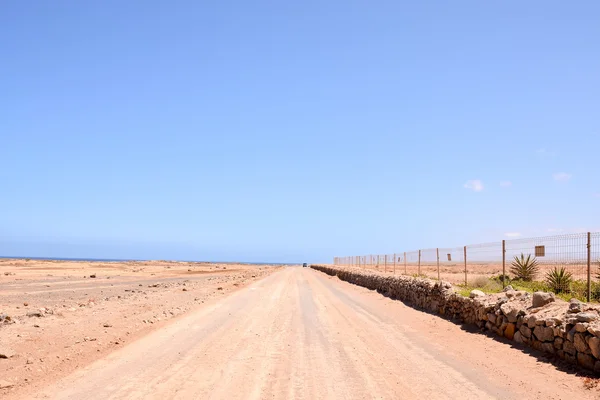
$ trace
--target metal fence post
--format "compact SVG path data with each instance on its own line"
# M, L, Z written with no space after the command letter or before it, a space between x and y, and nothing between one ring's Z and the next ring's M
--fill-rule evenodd
M587 234L587 302L590 302L591 298L591 234L589 231Z
M465 285L468 285L467 274L467 246L464 246L464 263L465 281Z
M387 273L387 255L385 255L384 258L384 272Z
M380 257L381 256L377 255L377 261L376 268L379 269L380 261Z
M502 240L502 280L503 288L506 287L505 279L506 275L506 251L505 240Z
M437 248L436 251L437 261L437 265L438 281L440 281L440 261L439 252L439 248Z
M393 256L394 258L393 269L393 273L395 276L396 270L396 258L397 256L395 252Z
M420 277L421 273L421 250L419 250L418 255L418 274Z
M405 272L405 276L407 273L407 263L406 252L404 252L404 260Z

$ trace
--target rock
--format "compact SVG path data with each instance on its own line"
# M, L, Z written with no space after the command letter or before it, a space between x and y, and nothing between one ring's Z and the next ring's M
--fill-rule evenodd
M188 291L188 289L187 288L183 288L182 291Z
M555 298L553 293L540 292L537 292L533 293L533 301L532 303L534 308L538 308L555 301Z
M476 289L471 291L469 297L472 298L484 297L486 296L485 293L479 290Z
M23 305L26 307L29 305L28 302L24 302Z
M508 326L508 322L502 322L502 323L499 328L500 331L503 332L504 332L504 331L507 327Z
M568 354L573 355L577 354L576 353L576 350L572 342L568 341L564 341L566 342L563 342L563 351Z
M576 315L577 321L582 322L590 322L595 320L598 318L598 314L593 313L589 312L581 312Z
M539 341L545 342L549 342L554 340L554 338L553 329L549 327L537 326L536 326L533 331L534 334Z
M554 326L556 327L552 327L554 336L558 338L562 338L563 330L562 332L562 327L558 326Z
M514 291L513 287L511 285L507 285L503 290L503 292L507 292ZM508 295L507 296L508 298Z
M515 334L515 325L512 323L508 323L504 331L504 336L509 339L511 340L514 338Z
M10 388L10 387L14 386L14 383L6 381L7 380L0 380L0 389Z
M577 351L581 353L585 353L588 349L589 348L585 340L583 335L580 333L576 333L574 336L574 346Z
M31 311L26 314L27 317L43 317L43 312L40 312L39 310L37 311Z
M574 340L574 336L576 332L575 328L574 327L570 329L569 332L567 332L565 337L568 341L573 342Z
M589 369L593 369L594 367L594 361L595 361L590 355L582 353L578 353L577 356L577 363L582 366Z
M536 325L537 320L538 316L534 314L525 316L524 323L526 323L528 327L533 329Z
M108 323L104 323L103 326L103 327L108 328L108 327L112 327L112 325Z
M16 353L12 350L8 348L0 348L0 359L7 359L13 357L15 354Z
M92 274L88 276L91 278L96 278L96 274Z
M514 335L513 340L518 343L522 344L523 342L523 337L519 330Z
M566 361L572 364L577 364L577 359L575 355L570 355L572 354L565 353L565 361Z
M509 323L515 323L520 312L521 311L519 306L518 303L513 302L509 302L500 306L500 309L502 312L507 318Z
M592 336L589 340L588 344L592 354L595 358L600 359L600 340L598 337Z
M582 312L582 302L574 298L572 298L569 303L569 308L568 312L571 313L578 313Z
M576 323L574 327L575 331L578 332L582 333L587 331L587 329L588 325L583 323Z
M33 364L34 360L31 358L27 358L26 363L27 364Z
M487 315L488 321L492 323L493 324L497 323L496 322L496 315L492 313L488 313Z
M218 287L217 290L223 290L223 288L222 287Z
M531 344L531 346L535 349L539 351L542 351L542 342L537 340L533 340Z
M554 343L554 348L557 349L562 349L563 343L563 339L561 338L555 338Z
M542 350L547 353L553 354L555 353L555 349L554 348L553 343L547 342L543 343L542 344Z
M588 332L592 335L598 337L600 337L600 326L596 325L592 325L588 326Z
M531 336L531 329L527 327L529 326L523 325L522 325L520 329L520 332L522 336L526 338L530 338Z

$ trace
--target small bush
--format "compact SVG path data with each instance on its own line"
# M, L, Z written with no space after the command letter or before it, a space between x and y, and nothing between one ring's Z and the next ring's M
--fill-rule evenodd
M482 288L486 286L490 281L490 280L488 277L484 276L477 276L470 282L473 287L478 288Z
M522 252L520 256L521 257L515 256L514 260L511 264L511 272L515 275L517 279L527 282L533 281L533 280L538 273L539 269L537 261L535 257L532 258L531 254L528 254L526 258Z
M502 284L504 277L504 281L506 285L509 285L511 283L511 279L509 275L505 274L506 275L500 274L496 276L492 276L490 279Z
M487 277L479 276L470 281L468 285L457 285L455 286L460 287L459 292L462 295L468 297L471 290L476 289L483 291L485 293L496 293L501 292L503 288L501 283Z
M594 282L592 283L591 294L591 299L595 301L599 301L600 299L600 283L596 282Z
M550 289L545 282L533 281L525 281L517 279L512 280L510 284L512 285L514 289L519 290L524 290L528 292L532 292L541 291L548 292Z
M573 280L572 277L572 273L568 272L564 267L559 268L555 266L553 270L546 273L546 282L553 292L557 294L562 293L567 293L570 291L570 287Z

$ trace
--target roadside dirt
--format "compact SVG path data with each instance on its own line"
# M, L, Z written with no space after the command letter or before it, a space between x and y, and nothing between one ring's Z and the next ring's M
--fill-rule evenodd
M586 390L586 381L574 372L565 372L541 360L535 352L530 355L483 335L462 330L460 326L432 315L418 311L366 289L343 282L311 269L291 267L282 269L234 293L202 304L195 310L96 361L37 392L8 398L61 399L303 399L451 399L466 398L489 399L592 399L598 396L597 388Z
M163 326L169 321L205 303L213 302L280 268L271 266L153 261L143 262L88 262L21 260L0 260L0 322L0 364L0 397L21 396L56 380Z

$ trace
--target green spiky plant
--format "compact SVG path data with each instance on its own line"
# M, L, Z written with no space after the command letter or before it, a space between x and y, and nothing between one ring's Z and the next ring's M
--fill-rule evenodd
M511 264L511 268L510 271L515 275L517 279L524 281L532 281L539 271L538 263L535 257L532 258L531 254L528 254L526 258L522 252L520 256L515 256L514 260Z
M568 272L564 267L559 268L555 266L553 270L546 273L546 282L551 289L557 294L562 293L569 293L572 280L572 273Z

